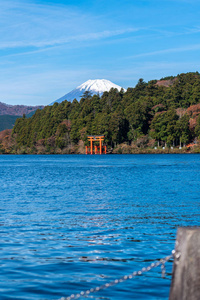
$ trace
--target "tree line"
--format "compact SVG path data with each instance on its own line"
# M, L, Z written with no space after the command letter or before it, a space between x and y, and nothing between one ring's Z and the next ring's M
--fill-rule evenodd
M46 106L43 110L38 109L34 115L30 118L23 117L16 120L15 126L12 131L12 136L15 141L14 150L15 152L22 148L25 153L72 153L81 140L87 146L87 135L105 135L105 143L110 149L114 149L120 144L135 145L140 148L160 146L170 147L183 146L193 141L200 136L200 74L197 72L177 75L176 77L169 77L158 80L152 80L147 83L141 78L134 88L128 88L126 92L123 90L112 89L101 96L97 95L92 96L89 92L84 93L81 99L74 99L73 102L65 101L59 104L55 103L51 106Z

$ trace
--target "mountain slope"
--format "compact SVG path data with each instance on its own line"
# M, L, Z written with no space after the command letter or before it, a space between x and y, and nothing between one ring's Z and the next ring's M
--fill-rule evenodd
M22 117L23 114L25 114L28 118L32 116L35 112L38 109L42 109L45 107L43 106L34 106L16 105L10 105L0 102L0 131L7 129L12 129L15 123L16 119Z
M21 117L21 116L5 115L0 115L0 131L2 131L6 129L12 129L15 123L16 119Z
M23 114L27 114L26 115L32 112L37 110L38 109L42 109L45 107L43 106L34 106L16 105L10 105L0 102L0 115L7 115L18 116L22 116Z
M109 92L111 88L115 88L119 91L123 88L115 84L108 80L102 79L97 79L95 80L89 80L79 86L70 92L66 94L62 97L51 103L50 105L54 104L56 102L60 103L65 100L72 101L76 98L79 101L83 94L87 91L91 93L91 95L98 94L101 96L105 91Z

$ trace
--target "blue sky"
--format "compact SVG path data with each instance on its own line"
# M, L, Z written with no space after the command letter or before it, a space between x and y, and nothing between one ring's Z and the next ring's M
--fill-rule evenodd
M147 81L171 75L175 75L185 72L200 71L200 0L194 0L111 0L72 0L0 0L0 101L10 104L41 105L47 105L62 96L89 79L107 79L125 88L134 87L140 77Z

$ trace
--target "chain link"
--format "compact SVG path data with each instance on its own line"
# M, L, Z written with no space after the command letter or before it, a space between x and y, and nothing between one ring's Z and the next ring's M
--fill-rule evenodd
M160 265L161 265L161 270L163 279L165 276L166 271L165 268L165 263L171 259L172 258L173 258L176 253L174 249L171 254L171 255L165 257L161 259L157 262L151 263L149 266L145 267L138 271L136 271L128 275L126 275L120 278L100 286L96 287L97 288L92 288L85 291L81 291L80 293L74 294L69 295L71 296L65 297L63 297L59 300L70 300L77 299L84 296L87 296L92 293L97 292L101 290L115 285L125 281L133 278L151 270L152 269Z

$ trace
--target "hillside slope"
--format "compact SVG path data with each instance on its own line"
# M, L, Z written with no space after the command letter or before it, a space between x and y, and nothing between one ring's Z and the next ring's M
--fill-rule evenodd
M24 113L27 117L31 117L34 114L37 109L42 109L45 107L43 106L33 106L15 105L10 105L0 102L0 131L7 129L12 129L15 123L16 119L21 117Z
M6 129L12 129L14 125L17 118L20 118L20 116L6 115L0 115L0 131L2 131Z
M43 106L34 106L16 105L10 105L0 102L0 115L7 115L18 116L22 116L23 114L27 114L26 115L37 110L38 109L42 109L45 107Z

